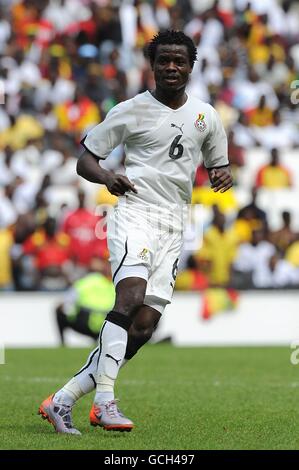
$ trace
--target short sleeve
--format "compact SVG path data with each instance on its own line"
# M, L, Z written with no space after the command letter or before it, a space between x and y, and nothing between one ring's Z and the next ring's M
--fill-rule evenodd
M219 116L215 109L211 105L211 126L210 131L205 140L203 144L201 149L203 156L204 166L209 169L212 168L220 167L229 165L228 155L227 140L226 134Z
M127 132L126 121L126 114L124 104L123 102L110 110L104 121L96 126L82 139L81 143L85 149L91 153L96 159L106 159L113 149L125 141Z

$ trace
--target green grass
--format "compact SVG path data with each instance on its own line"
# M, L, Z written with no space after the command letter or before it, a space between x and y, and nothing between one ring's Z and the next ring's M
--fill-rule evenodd
M82 433L82 437L57 435L50 424L36 415L38 406L43 399L62 385L79 369L86 359L88 351L80 349L10 350L6 351L6 365L0 366L0 449L103 449L107 450L136 449L168 450L175 449L187 450L196 449L299 449L299 368L290 364L290 348L191 348L177 349L167 344L146 346L120 373L115 394L121 398L121 408L137 425L131 433L109 433L89 425L88 416L93 395L86 396L74 407L74 422Z

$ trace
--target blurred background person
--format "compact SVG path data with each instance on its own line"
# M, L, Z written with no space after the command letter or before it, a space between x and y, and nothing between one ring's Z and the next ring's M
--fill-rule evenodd
M98 339L99 332L107 314L114 305L115 297L115 292L113 283L111 279L111 275L109 263L97 257L93 257L90 261L89 266L89 273L77 281L66 291L63 303L58 305L56 309L56 317L61 343L63 346L65 330L69 328L75 331L91 338L95 341Z

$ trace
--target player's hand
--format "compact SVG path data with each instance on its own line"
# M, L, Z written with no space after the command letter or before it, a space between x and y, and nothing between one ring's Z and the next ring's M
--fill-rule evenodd
M222 194L233 186L233 180L231 172L229 165L228 167L218 168L208 170L209 176L211 183L211 188L216 192L220 191Z
M111 194L115 195L116 196L121 196L125 194L125 192L130 191L134 191L132 192L137 193L137 191L133 183L131 183L127 177L123 175L112 174L109 178L106 183L107 188Z

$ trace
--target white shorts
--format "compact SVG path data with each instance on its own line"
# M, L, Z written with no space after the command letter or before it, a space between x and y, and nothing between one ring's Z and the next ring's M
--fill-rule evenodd
M162 313L166 304L171 303L177 271L177 267L183 242L182 229L170 227L162 219L162 223L151 213L150 215L139 207L118 204L111 212L108 218L107 235L113 281L115 285L122 279L128 277L141 277L147 280L147 285L144 303L153 307Z

